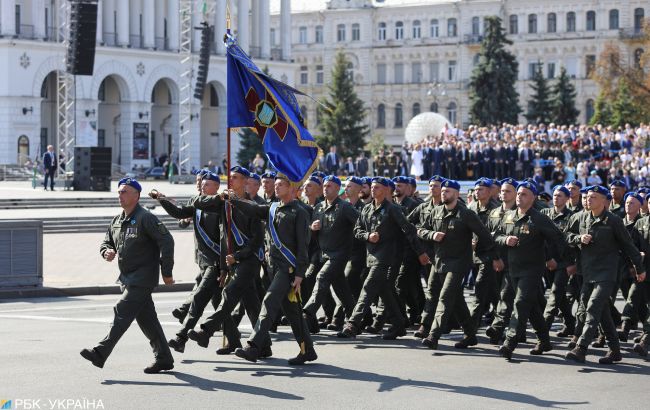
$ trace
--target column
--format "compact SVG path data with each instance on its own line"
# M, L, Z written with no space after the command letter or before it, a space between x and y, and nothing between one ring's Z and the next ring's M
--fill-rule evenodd
M143 43L144 47L152 50L155 46L155 19L156 15L155 4L155 0L144 0L143 9L143 37L144 35Z
M238 0L237 21L237 34L238 42L240 46L245 52L249 52L250 38L250 23L249 25L250 0Z
M8 36L12 37L16 35L15 16L15 7L16 3L15 0L5 0L0 2L1 4L1 10L0 22L2 30L1 33L4 36Z
M134 48L140 48L142 45L142 39L138 37L141 31L140 22L140 17L142 2L141 0L129 0L129 29L130 33L129 40L129 45Z
M124 47L128 47L130 40L130 5L128 0L118 0L116 9L117 13L117 21L116 23L118 31L116 34L117 40L117 45Z
M32 9L32 23L34 26L34 35L35 39L41 39L45 38L45 0L33 0Z
M115 0L103 0L104 4L103 19L103 23L102 25L103 31L108 34L103 38L105 44L109 46L116 46L116 38L117 34L115 16Z
M223 41L223 37L226 32L226 0L216 0L215 17L215 47L217 54L221 55L225 55L225 46Z
M270 0L260 0L260 37L261 57L264 59L269 59L270 57L271 42L270 41Z
M154 41L155 47L159 50L164 50L164 38L165 34L164 32L166 13L167 9L164 1L162 2L158 2L155 8L154 34ZM145 18L149 18L147 15Z
M282 59L286 61L291 61L291 15L290 0L281 0L281 28L280 26L281 36Z
M97 9L97 16L96 37L96 42L99 44L103 43L103 0L99 0L98 2Z
M179 50L180 34L180 27L179 4L178 0L168 0L168 11L167 16L168 22L168 26L169 46L170 50Z
M256 54L260 52L260 31L259 27L260 21L260 13L259 9L260 1L258 0L251 0L251 31L250 46L252 50L255 50L252 56L254 58L260 57Z

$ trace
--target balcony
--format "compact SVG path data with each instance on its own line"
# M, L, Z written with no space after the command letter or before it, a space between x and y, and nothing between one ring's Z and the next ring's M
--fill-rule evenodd
M115 33L105 32L103 32L103 41L105 45L106 46L113 47L117 46L116 35Z
M476 34L468 34L464 36L464 40L463 43L466 44L472 45L479 44L483 41L484 36Z
M143 48L143 37L139 35L130 35L129 38L129 44L131 48Z
M644 33L641 27L636 27L634 28L625 28L619 29L619 38L622 39L639 39L643 37Z

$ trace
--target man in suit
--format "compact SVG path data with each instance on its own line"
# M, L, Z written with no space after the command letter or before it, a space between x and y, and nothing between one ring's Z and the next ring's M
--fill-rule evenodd
M365 156L364 152L362 151L361 151L356 159L355 167L356 169L356 175L359 176L363 177L367 175L369 168L368 160Z
M339 157L337 153L337 147L335 146L330 147L330 152L326 156L325 163L327 172L332 175L337 175L339 168Z
M523 143L519 153L519 159L522 164L522 178L526 178L531 176L531 172L532 168L533 152L526 143Z
M462 180L467 179L467 167L469 160L469 151L468 144L466 143L461 145L461 148L457 151L458 171L458 178Z
M50 187L53 192L54 188L54 180L56 172L57 166L57 158L56 154L52 145L48 145L47 150L43 157L44 171L44 187L47 191L48 177L50 180Z

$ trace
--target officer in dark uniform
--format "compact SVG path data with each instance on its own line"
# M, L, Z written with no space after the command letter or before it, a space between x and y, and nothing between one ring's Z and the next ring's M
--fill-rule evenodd
M575 319L573 315L571 306L566 296L567 285L569 277L566 271L566 266L562 266L557 263L561 255L553 254L553 248L547 242L546 247L548 255L547 270L552 273L552 284L549 296L544 313L544 317L547 326L550 330L555 317L561 315L563 322L563 328L560 332L564 335L573 334L575 327ZM558 228L565 233L572 212L566 206L570 196L570 192L567 187L558 185L553 189L553 207L541 210L541 213L549 217ZM566 263L573 264L573 260L564 262Z
M263 199L269 204L272 202L276 202L277 198L274 192L274 183L277 175L276 172L268 171L261 175L261 179L263 191Z
M390 266L394 263L396 257L395 252L397 231L402 231L411 245L419 256L419 260L422 265L428 263L429 259L418 240L416 229L406 218L398 205L390 202L391 188L392 181L382 177L375 177L372 182L371 193L374 202L365 206L354 228L354 234L357 239L366 241L368 254L367 263L370 270L364 284L353 314L342 331L338 333L338 337L347 338L354 337L361 333L363 320L367 309L377 296L381 297L392 322L392 327L382 337L386 340L392 340L406 334L404 321L394 294L394 283L390 283L388 279Z
M387 157L388 178L392 178L398 174L399 172L399 158L397 154L395 154L393 148L391 148Z
M609 207L609 211L621 218L625 218L624 196L627 191L627 187L625 182L619 179L615 179L609 184L610 192L612 199Z
M497 244L508 246L508 259L509 271L515 293L514 306L505 342L499 350L500 354L509 360L518 343L520 335L524 334L528 319L537 334L538 344L529 352L534 355L540 355L545 352L552 350L549 334L543 315L543 299L542 278L546 264L547 258L543 250L545 241L556 248L557 255L566 255L567 244L562 232L556 227L550 219L533 208L533 204L538 193L535 185L528 182L521 182L517 190L517 210L508 211L505 217L504 229L496 238Z
M581 293L581 300L587 300L585 325L574 349L567 353L566 359L584 363L587 353L587 348L596 334L600 324L610 347L607 355L598 361L603 364L610 364L622 360L619 340L609 307L609 299L616 284L617 277L618 253L622 252L630 258L637 271L637 275L643 275L645 271L639 251L635 246L621 219L606 209L609 191L602 186L590 186L588 190L587 199L589 211L581 214L578 222L569 228L567 235L570 244L581 248L580 257L584 281Z
M583 187L582 183L578 180L574 179L565 183L565 187L570 191L570 198L566 206L573 214L583 209L581 196L581 192L580 192Z
M349 259L353 236L352 231L359 214L357 210L349 203L341 199L338 194L340 189L341 183L340 179L333 174L324 178L323 189L325 200L314 207L310 228L319 245L321 268L317 274L314 288L304 308L304 315L311 333L319 333L319 326L316 315L326 296L330 294L330 285L344 308L346 317L350 316L354 308L355 302L344 274L345 267Z
M122 296L114 308L115 315L108 335L92 349L83 349L80 353L84 359L91 361L93 365L102 368L118 341L135 319L149 341L155 355L155 363L144 369L144 373L156 373L173 369L173 359L162 328L157 316L151 294L154 287L158 285L160 272L164 282L168 286L174 283L172 272L174 261L174 241L172 236L158 218L139 205L141 186L135 178L123 178L118 183L118 192L120 204L123 210L121 214L113 218L105 238L100 247L100 253L106 261L111 262L117 257L120 273L119 280L122 290Z
M300 286L308 265L307 245L309 234L309 215L295 198L296 190L286 176L277 173L274 188L275 194L279 201L265 205L260 205L248 200L237 198L232 190L228 193L232 204L245 213L267 221L267 246L272 280L262 303L261 312L245 347L236 349L234 354L254 363L261 355L261 350L269 339L269 331L281 309L287 317L297 342L300 347L300 352L296 357L289 360L289 365L298 365L318 359L302 312Z
M482 260L491 261L493 269L498 271L503 268L503 263L499 260L495 250L495 245L490 233L482 223L477 215L458 202L460 186L455 180L445 180L442 184L442 205L436 206L423 226L418 229L418 235L422 240L433 242L435 256L432 274L439 275L442 287L436 308L431 300L427 300L423 315L423 323L429 323L428 315L436 314L429 334L421 343L432 349L437 349L439 340L452 314L463 329L465 336L461 341L455 344L455 348L466 348L477 344L476 332L477 328L475 321L471 317L463 295L462 282L465 275L471 268L472 242L473 235L477 235L478 241L476 253Z
M259 195L259 190L261 186L261 175L251 172L246 185L246 192L249 198L255 202L259 204L265 203L264 199Z

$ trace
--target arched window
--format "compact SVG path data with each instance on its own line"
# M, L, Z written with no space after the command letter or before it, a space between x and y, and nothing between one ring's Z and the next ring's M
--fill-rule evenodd
M447 20L447 27L448 25L447 36L450 37L456 37L457 35L457 19L455 18L451 18Z
M518 16L514 14L509 16L509 34L518 34Z
M412 117L414 117L421 113L421 108L420 103L417 103L417 102L413 104L412 109Z
M566 16L566 31L569 32L575 32L576 30L576 17L575 12L568 12Z
M449 103L447 107L448 115L447 117L451 123L452 124L456 124L457 114L457 107L456 103L452 101L452 102Z
M412 24L412 37L413 39L417 39L421 38L421 24L420 20L414 20Z
M395 24L395 38L396 40L400 40L404 38L404 25L402 21L397 21Z
M210 107L219 107L219 101L218 94L216 88L212 83L209 87L210 91Z
M431 19L430 22L430 37L435 38L439 37L439 23L438 19Z
M26 135L21 135L18 139L17 148L18 160L18 164L21 165L25 164L28 159L30 154L29 139Z
M354 81L354 67L352 63L353 62L348 62L346 71L348 78L352 81Z
M528 33L532 34L537 33L537 15L535 14L529 14L528 19Z
M379 104L377 108L377 128L385 128L386 126L385 105L383 104Z
M641 68L641 61L643 56L644 50L641 48L639 48L634 51L634 67L638 69Z
M595 113L594 104L594 100L592 99L587 99L585 107L585 111L586 123L590 122Z
M439 108L437 102L432 102L430 106L430 112L432 112L437 113Z
M642 8L636 8L634 11L634 27L635 33L640 33L642 29L643 25L644 15L644 9Z
M476 17L472 17L472 35L477 36L479 35L480 31L480 21L479 17L475 16Z
M317 25L315 28L315 43L322 44L323 42L323 26L321 25Z
M589 31L595 31L596 29L596 15L595 11L589 10L591 11L587 11L586 16L586 30Z
M382 22L378 23L377 35L379 40L381 41L386 40L386 24L385 22Z
M554 13L549 13L547 16L547 32L551 33L555 33L557 30L557 15Z
M619 10L617 9L613 9L609 11L609 29L612 30L618 30L619 28Z
M394 128L402 128L403 126L403 107L401 103L397 103L395 107L394 118Z

